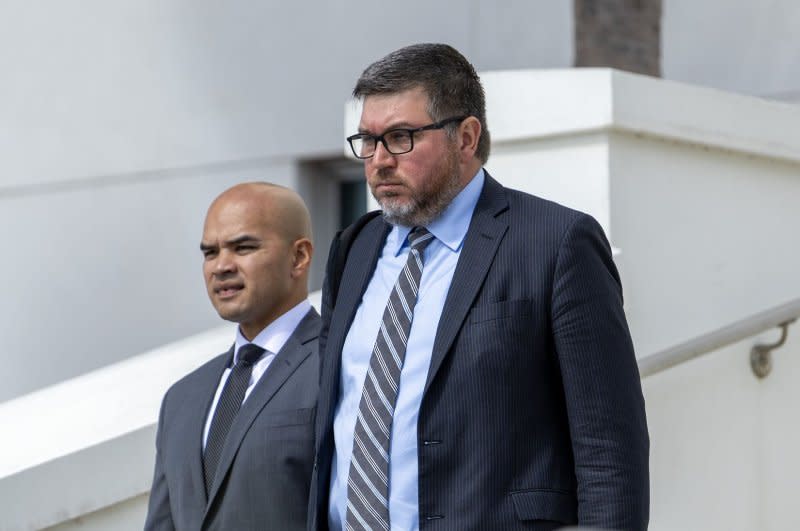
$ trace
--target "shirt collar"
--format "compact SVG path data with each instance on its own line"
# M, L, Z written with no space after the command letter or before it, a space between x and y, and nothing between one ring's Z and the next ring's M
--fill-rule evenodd
M237 329L235 342L234 363L238 362L238 354L240 347L248 343L252 343L260 347L273 354L277 354L282 348L299 323L305 316L311 308L310 302L306 299L304 300L272 322L257 335L252 341L248 341L242 334L238 326Z
M482 191L485 178L482 167L466 186L459 193L441 215L426 227L437 239L454 252L459 250L465 237L476 205ZM412 228L400 225L395 225L387 238L386 244L396 257L400 253Z

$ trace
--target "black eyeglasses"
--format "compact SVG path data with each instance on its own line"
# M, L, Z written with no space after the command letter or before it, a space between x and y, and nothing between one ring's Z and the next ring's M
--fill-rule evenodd
M453 117L428 125L413 129L406 129L402 128L394 129L385 132L381 135L373 135L362 133L353 135L346 138L355 156L360 159L367 159L374 156L378 142L382 143L387 151L391 154L396 155L407 153L413 150L414 144L414 134L420 132L428 130L442 129L449 124L463 121L468 116L462 116L458 117Z

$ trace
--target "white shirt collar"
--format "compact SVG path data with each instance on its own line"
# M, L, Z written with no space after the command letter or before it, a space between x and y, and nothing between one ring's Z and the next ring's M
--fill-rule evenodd
M248 341L242 334L240 329L237 326L234 357L234 365L238 360L238 354L240 347L248 343L252 343L263 348L270 353L277 354L285 344L300 322L305 316L311 308L310 302L306 298L304 300L272 322L257 335L252 341Z

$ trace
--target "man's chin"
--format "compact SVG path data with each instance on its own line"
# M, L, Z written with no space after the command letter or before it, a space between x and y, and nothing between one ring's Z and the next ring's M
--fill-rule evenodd
M399 201L394 198L386 198L377 201L383 210L383 217L389 222L393 224L406 225L412 223L417 214L415 206L403 201Z
M391 224L412 227L418 224L415 219L414 216L409 214L395 211L388 211L384 208L383 213L384 219Z
M237 308L224 307L226 305L218 305L215 309L221 319L234 323L240 323L243 317L242 312Z

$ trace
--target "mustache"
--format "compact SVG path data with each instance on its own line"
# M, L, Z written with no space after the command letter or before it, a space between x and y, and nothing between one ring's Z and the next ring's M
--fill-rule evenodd
M394 179L397 175L394 169L390 168L379 168L374 175L374 177L382 181Z

